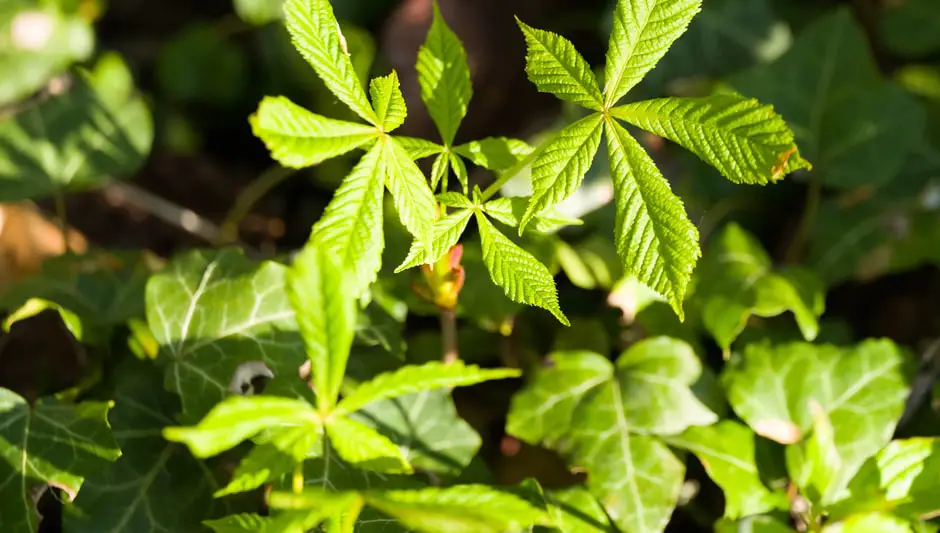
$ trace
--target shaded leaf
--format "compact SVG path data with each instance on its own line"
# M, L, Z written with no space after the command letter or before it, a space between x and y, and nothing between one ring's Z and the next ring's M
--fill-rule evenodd
M892 50L906 56L913 56L927 54L940 48L940 7L937 3L930 0L907 0L903 2L887 4L879 19L880 27L880 35Z
M319 427L307 425L265 428L265 431L254 439L255 445L251 450L240 462L232 475L232 479L226 486L215 493L215 497L252 490L264 484L276 481L283 476L292 472L297 464L301 462L319 441L321 437Z

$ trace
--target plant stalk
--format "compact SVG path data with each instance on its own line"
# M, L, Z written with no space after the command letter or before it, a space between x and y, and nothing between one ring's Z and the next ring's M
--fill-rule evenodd
M798 263L802 254L811 231L818 211L822 192L822 185L819 181L814 179L810 182L807 194L806 205L797 229L791 242L785 253L784 261L789 264L794 264Z
M239 227L241 223L257 202L277 186L296 173L296 169L283 167L279 165L275 165L266 170L241 191L232 207L227 214L222 224L217 244L223 245L235 243L238 239Z
M459 358L456 315L453 309L443 309L440 316L442 336L442 344L443 350L442 361L446 364L450 364L457 361Z

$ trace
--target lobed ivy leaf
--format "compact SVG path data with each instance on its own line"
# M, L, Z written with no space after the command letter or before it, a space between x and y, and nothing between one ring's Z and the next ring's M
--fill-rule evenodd
M813 402L810 406L812 412L812 427L810 435L804 441L787 447L785 453L788 474L800 491L812 504L819 505L827 503L826 496L832 483L836 480L843 462L835 443L833 427L827 415L817 403Z
M731 79L731 85L741 93L771 104L790 124L803 153L813 164L821 183L834 188L849 189L862 185L877 186L885 184L897 175L906 158L921 137L924 121L923 111L915 99L896 85L883 80L870 53L866 37L849 9L840 8L808 25L786 54L770 65L755 68Z
M386 137L381 140L382 150L380 157L386 172L386 185L392 196L401 221L411 234L426 248L432 226L437 217L436 206L431 190L424 175L411 158L407 151L393 138Z
M268 261L257 263L245 258L240 250L227 249L218 251L194 250L177 255L163 271L151 277L146 286L146 310L148 325L160 347L161 359L165 364L165 386L180 397L183 409L179 420L184 423L196 423L217 403L229 395L230 383L238 366L249 361L261 361L276 374L293 375L304 361L303 346L284 286L286 269L283 265Z
M613 15L613 24L606 58L604 98L604 108L611 108L651 70L658 64L670 47L686 30L691 20L701 10L701 0L618 0Z
M249 117L253 133L263 141L274 159L286 167L301 168L317 164L363 146L377 138L380 133L375 128L361 124L332 119L315 114L292 102L284 96L278 97L266 97L262 100L256 113Z
M532 164L532 194L528 206L519 226L520 235L531 220L540 212L564 200L577 190L590 167L600 144L603 131L603 116L599 114L592 114L562 129L547 145Z
M823 497L829 502L843 489L865 461L889 442L903 409L908 387L904 368L905 356L891 341L871 339L853 347L792 343L775 346L765 343L748 345L739 359L733 360L722 376L732 408L758 434L785 444L796 444L810 429L813 422L810 404L816 402L828 417L834 430L835 448L842 460L842 464Z
M680 319L684 318L682 303L696 262L701 254L698 244L698 231L686 215L682 202L671 190L668 183L645 150L621 125L612 120L606 120L607 136L611 173L614 184L616 213L615 232L615 244L625 270L668 301Z
M473 94L470 73L466 53L460 40L447 25L435 0L433 4L432 22L425 41L419 50L416 67L422 98L432 119L436 125L445 146L452 146L457 131L466 114L468 106Z
M821 282L812 271L798 267L788 268L775 272L770 258L756 238L735 223L729 223L707 250L697 275L699 280L695 298L701 301L704 326L723 350L728 350L731 344L744 329L751 314L766 317L775 316L785 311L792 311L805 340L814 340L819 332L818 320L824 309L824 290Z
M424 248L420 242L414 241L405 260L395 271L397 273L422 264L433 264L447 253L458 241L463 234L474 211L470 209L463 209L452 213L436 221L432 227L429 248Z
M400 87L400 83L397 73L393 70L389 75L372 79L370 86L370 93L374 109L379 120L379 125L384 132L388 133L400 127L404 122L407 115L407 108Z
M353 111L369 123L379 126L379 121L367 98L354 69L351 59L345 48L345 40L335 17L329 0L286 0L284 4L285 23L294 45L300 53L314 69L330 91Z
M672 446L687 450L696 455L709 475L723 490L725 497L724 518L734 520L787 507L787 502L784 494L772 491L763 484L760 476L755 449L756 434L748 427L731 420L724 420L714 425L703 427L691 427L679 435L667 437L666 441Z
M307 245L295 259L287 276L287 293L294 310L299 330L304 340L307 358L311 363L312 382L316 395L318 409L324 413L330 412L336 403L345 374L350 351L354 337L357 312L355 294L351 291L342 265L336 261L327 247L316 245Z
M482 369L474 365L464 365L460 360L449 364L433 361L420 365L408 365L391 372L383 373L357 387L355 391L345 396L337 407L336 413L347 414L357 411L372 402L427 390L467 386L490 380L521 376L521 372L514 369Z
M557 97L597 111L603 107L600 90L591 67L570 41L559 35L546 31L533 28L525 24L517 17L516 21L525 37L527 46L526 69L529 80L542 92L553 94Z
M732 182L764 185L782 179L785 174L801 169L811 170L812 165L801 158L794 142L794 135L781 117L774 112L773 107L733 94L717 94L700 98L664 98L627 104L610 110L612 115L683 146L711 165Z
M111 403L89 401L73 405L51 398L42 398L34 406L14 392L0 387L0 416L4 420L0 427L0 526L11 533L33 533L39 530L40 517L34 504L45 487L52 486L62 489L70 498L74 498L85 478L104 469L122 454L106 420Z
M362 294L374 282L381 267L383 250L385 245L384 234L382 229L385 167L383 160L383 145L378 141L370 148L340 185L321 217L312 228L310 242L329 249L336 258L348 271L349 289L353 294Z
M554 280L547 268L533 256L518 246L503 234L482 214L477 212L476 217L482 243L483 259L491 278L495 284L502 288L507 297L514 302L540 307L549 311L564 325L569 325L569 321L560 309Z
M700 377L701 364L689 346L682 341L661 337L641 341L622 354L614 365L604 357L590 352L557 352L550 355L523 390L512 399L506 431L529 443L544 445L560 452L572 467L583 468L588 474L588 489L600 501L615 524L626 533L662 530L676 504L684 475L684 466L657 435L677 434L691 426L711 424L718 419L693 393L690 387Z
M386 437L367 425L344 416L335 416L326 421L325 428L330 440L330 445L342 459L356 468L383 473L412 473L413 469L398 446Z

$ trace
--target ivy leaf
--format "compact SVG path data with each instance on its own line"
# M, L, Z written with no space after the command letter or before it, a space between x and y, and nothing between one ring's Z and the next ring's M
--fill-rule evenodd
M515 166L533 151L532 147L524 141L503 137L488 137L480 140L473 141L454 147L453 152L465 157L476 165L497 172L507 171Z
M375 78L371 81L370 89L373 105L383 131L387 133L396 129L403 124L407 115L407 108L400 87L400 83L397 73L393 70L388 76Z
M146 288L147 321L154 337L161 347L161 357L166 364L165 379L166 387L180 396L183 407L180 422L195 423L228 394L231 380L238 366L249 361L262 361L276 374L295 374L304 360L302 344L284 286L285 266L269 261L255 263L245 258L241 251L228 249L220 251L189 251L174 258L163 271L151 277Z
M350 291L346 275L329 250L322 246L308 245L295 259L287 276L287 292L296 316L297 323L305 343L307 357L311 363L312 382L316 393L318 408L324 413L332 410L338 397L354 336L357 312L356 305L356 295Z
M848 8L840 8L808 25L786 54L772 64L754 69L731 79L731 85L740 92L770 104L788 121L805 156L812 162L821 182L830 187L848 189L863 185L876 186L885 184L898 174L907 156L920 140L924 125L924 114L916 99L896 85L883 80L870 54L867 39Z
M484 212L492 218L511 227L518 227L526 209L528 201L525 197L502 197L488 202L484 205ZM538 232L548 234L554 233L566 227L582 225L583 221L574 217L570 217L550 207L537 214L532 220L533 227Z
M329 248L337 261L348 270L349 290L358 295L363 293L375 280L382 263L382 253L385 244L382 227L385 166L382 159L383 148L381 143L375 143L340 185L321 217L313 226L310 241L318 246Z
M133 86L116 87L86 71L82 71L73 81L73 86L63 93L27 107L20 113L0 121L0 201L9 202L39 198L69 191L78 191L102 186L112 179L120 179L133 173L140 167L150 150L153 138L152 118L144 100L133 92ZM121 64L120 68L130 81L126 66Z
M519 227L520 235L528 223L540 212L549 207L561 202L577 190L591 165L600 144L603 131L603 116L599 114L592 114L562 129L536 158L532 165L532 195Z
M320 424L320 418L311 405L303 400L265 396L232 396L217 404L195 427L167 427L163 432L164 438L170 441L183 443L187 445L195 457L202 458L210 457L232 448L264 430L285 426L301 426L314 432Z
M549 512L556 527L564 533L609 533L613 530L609 519L602 505L591 493L581 486L576 486L563 489L550 491L544 496L549 505Z
M827 503L825 496L831 483L836 479L841 465L841 459L835 445L832 426L827 415L818 404L813 401L810 405L812 412L812 431L809 437L802 442L786 448L786 458L787 470L792 480L810 502L819 505Z
M421 533L502 533L506 531L514 531L540 524L548 524L549 520L543 511L534 507L517 496L483 485L459 485L445 488L428 488L417 490L392 490L367 492L364 497L369 505L394 518L407 527Z
M262 100L256 113L249 117L253 133L263 141L274 159L286 167L297 168L312 166L360 147L377 138L379 133L375 128L360 124L332 119L315 114L292 102L284 96L278 97L266 97Z
M636 126L671 140L691 151L704 161L713 166L731 182L763 185L782 179L785 174L800 169L811 169L812 165L800 158L792 132L781 117L774 112L773 107L733 94L718 94L701 98L665 98L627 104L611 110L611 114Z
M333 12L332 6L328 0L286 0L284 5L285 23L294 45L300 53L314 69L330 91L353 111L365 120L375 125L380 124L359 81L348 53L345 49L345 41Z
M681 200L671 191L668 183L645 150L621 125L612 120L607 120L607 138L611 172L614 183L616 212L615 233L615 244L626 271L634 275L638 280L668 301L680 319L684 319L682 304L696 262L701 254L698 244L698 231L688 218Z
M123 452L121 457L102 471L87 477L69 512L63 514L63 530L78 533L125 533L132 531L159 533L176 533L202 530L201 521L227 509L226 501L212 499L212 493L219 488L216 477L207 464L194 459L183 445L165 441L161 435L162 428L175 424L173 417L180 407L178 399L164 389L151 364L128 358L115 369L114 407L109 414L109 420L116 440Z
M670 445L690 451L696 455L709 475L723 489L726 501L724 517L733 520L748 516L786 508L787 502L784 494L772 492L761 481L755 455L755 441L757 437L751 429L731 420L724 420L713 426L701 427L691 427L681 434L666 439Z
M63 489L72 498L79 490L85 477L104 469L108 463L117 459L121 454L107 421L107 414L111 404L102 402L85 402L73 405L50 398L41 399L32 407L26 399L7 389L0 387L0 414L4 421L0 429L0 494L0 527L12 533L33 533L38 531L40 518L35 507L35 496L46 484Z
M370 427L362 423L343 416L335 416L326 422L326 429L331 445L342 459L357 468L384 473L412 473L413 469L396 444Z
M662 531L676 503L684 476L684 466L655 434L675 434L691 426L711 424L718 418L695 397L690 388L701 374L701 363L683 341L661 337L641 341L622 354L614 365L603 356L589 352L557 352L550 355L523 390L512 399L506 431L531 444L541 444L561 452L570 466L584 468L588 474L588 488L602 503L609 516L624 532Z
M812 426L811 402L817 402L831 422L834 433L835 448L842 460L842 465L824 497L828 500L840 491L856 473L864 462L889 442L903 409L908 387L903 368L905 358L899 348L887 340L868 340L854 347L844 348L834 346L797 343L772 346L767 343L748 345L741 358L726 368L723 378L731 405L737 414L760 435L785 444L796 443Z
M404 148L400 146L394 138L386 138L381 141L382 147L381 159L386 172L386 185L392 195L401 222L415 238L426 244L431 228L437 216L434 199L425 177Z
M603 106L599 87L591 67L570 41L559 35L546 31L533 28L525 24L517 17L516 21L525 37L527 45L526 70L529 80L541 91L596 111L601 110Z
M774 273L771 260L757 239L735 223L729 223L708 249L697 274L699 281L695 297L702 302L703 323L722 349L728 350L731 344L744 329L751 314L766 317L775 316L787 310L792 311L806 340L814 340L819 330L818 319L824 309L824 290L821 282L812 271L800 268L791 268Z
M435 1L433 5L433 18L425 42L419 49L416 67L422 98L432 119L435 123L445 145L450 146L465 115L473 93L467 57L461 42L445 22Z
M533 256L518 246L503 234L482 214L477 211L476 216L482 244L483 259L491 278L495 284L502 288L507 297L514 302L540 307L549 311L565 326L570 324L559 306L554 279L546 267Z
M369 403L425 390L467 386L490 380L521 376L521 372L515 369L495 369L485 370L473 365L468 366L459 361L448 364L434 361L421 365L407 365L395 371L383 373L357 387L353 393L346 395L337 407L337 413L351 413L363 408Z
M854 516L850 517L840 524L830 528L826 527L827 532L838 526L839 533L869 533L873 532L884 533L912 533L915 531L911 528L911 524L907 521L887 513L872 513Z
M880 34L889 48L905 56L915 56L927 54L934 52L940 47L940 7L934 2L930 0L908 0L902 3L886 5L880 17Z
M397 273L422 264L433 264L447 253L458 241L465 230L473 213L472 209L463 209L452 213L436 221L431 230L430 247L426 249L420 241L414 241L405 260L395 271Z
M650 0L639 2L632 0L618 0L613 16L613 24L606 58L604 100L604 108L612 107L660 61L673 43L684 33L692 19L701 10L701 0Z

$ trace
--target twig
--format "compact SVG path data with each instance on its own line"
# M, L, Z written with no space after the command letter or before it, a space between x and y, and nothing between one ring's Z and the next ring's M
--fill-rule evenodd
M443 353L442 360L445 364L450 364L457 361L459 357L456 316L454 311L450 309L442 309L440 318L441 324Z
M940 339L935 339L929 345L921 358L920 370L913 384L902 415L897 425L898 428L904 427L927 399L935 382L940 375Z
M154 216L167 223L212 243L217 242L221 234L220 228L208 220L189 209L179 206L130 183L116 182L108 186L105 192L118 202L125 202Z
M256 203L270 191L297 172L297 170L275 165L265 171L241 191L222 223L220 233L217 244L229 244L238 240L239 227L245 216L249 213Z
M794 264L798 262L808 239L817 215L818 210L822 193L822 186L819 180L814 179L810 182L808 190L805 208L794 236L785 254L785 263Z

